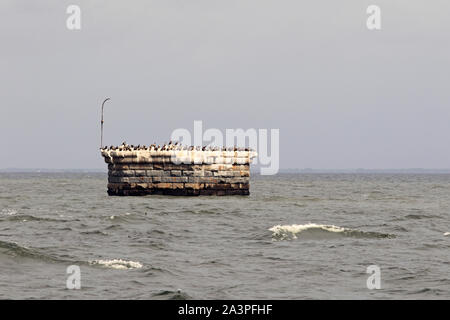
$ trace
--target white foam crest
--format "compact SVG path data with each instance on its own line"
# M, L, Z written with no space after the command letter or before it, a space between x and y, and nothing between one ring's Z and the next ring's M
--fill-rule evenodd
M2 209L0 213L1 215L10 216L15 215L17 214L17 210L11 209Z
M450 236L450 232L446 232L445 231L444 236Z
M90 263L90 264L95 265L99 265L110 268L117 269L139 269L143 267L143 266L140 262L130 261L119 259L113 259L111 260L95 260L91 262Z
M283 239L290 238L297 239L296 235L304 231L314 229L324 230L325 231L338 233L343 232L348 230L348 229L333 225L327 225L311 223L306 224L280 225L273 226L268 230L273 232L273 238Z

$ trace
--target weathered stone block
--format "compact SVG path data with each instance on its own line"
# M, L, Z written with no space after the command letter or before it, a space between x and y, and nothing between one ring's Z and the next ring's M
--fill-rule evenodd
M151 178L153 183L163 182L162 181L162 176L152 176Z
M128 170L130 169L129 165L116 164L116 163L112 165L113 167L113 169L118 170Z
M200 189L204 187L204 185L199 183L186 183L184 184L185 188L194 189Z
M150 177L142 176L144 177L128 177L128 182L131 183L145 183L152 182L152 178Z
M218 185L217 183L215 188L218 189L229 189L231 186L231 184L227 183L219 183Z
M140 177L148 175L146 174L146 170L134 170L135 172L135 176Z
M216 171L218 172L214 172L214 176L227 177L229 177L240 176L240 172L232 171Z
M129 183L129 177L114 177L112 176L108 178L108 182L115 183Z
M240 171L241 178L242 177L249 177L250 175L250 171L248 170L246 171Z
M172 183L157 183L155 184L154 184L156 188L163 189L173 188L172 187Z
M152 170L146 170L146 175L149 176L153 177L156 176L162 176L164 172L165 171L154 169Z
M174 176L181 176L182 171L180 170L171 170L171 175Z
M234 161L234 163L239 164L248 164L250 160L247 158L235 158Z
M171 177L162 176L161 179L162 182L164 182L181 183L188 182L188 177L177 177L169 176Z
M120 189L118 188L122 185L119 183L108 183L107 186L108 189Z
M202 182L202 177L188 177L188 183L198 183Z
M138 164L130 164L129 167L130 169L135 170L149 170L153 169L153 164L149 163L142 164L140 163Z
M149 185L148 183L137 183L136 186L136 188L141 189L146 189L150 186Z
M229 177L215 177L218 181L218 183L243 183L248 182L244 179L246 178Z
M202 178L198 180L202 183L206 183L213 184L220 183L220 179L219 179L216 177L202 177Z

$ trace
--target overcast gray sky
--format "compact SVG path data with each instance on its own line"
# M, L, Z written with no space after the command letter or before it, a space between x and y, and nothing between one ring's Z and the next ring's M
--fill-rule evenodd
M99 136L100 104L105 97L112 97L105 111L105 144L165 142L175 128L193 129L193 120L203 120L204 128L280 128L280 163L282 168L450 168L450 2L446 0L345 0L341 1L257 0L147 0L140 1L78 0L1 0L0 7L0 168L101 168L105 166L99 152ZM70 32L66 27L66 7L71 4L80 5L82 12L82 30ZM366 8L371 4L380 5L382 14L382 31L369 31L366 27Z

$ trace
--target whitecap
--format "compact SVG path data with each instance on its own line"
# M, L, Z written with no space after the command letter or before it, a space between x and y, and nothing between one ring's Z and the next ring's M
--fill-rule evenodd
M318 229L326 231L338 233L339 232L343 232L347 229L333 225L326 225L311 223L300 225L302 224L285 225L275 225L268 230L273 232L273 237L277 239L283 240L288 238L297 239L297 234L298 234L304 231L314 229Z
M310 238L319 239L325 239L339 237L347 237L370 238L392 238L396 236L392 235L375 232L368 232L352 229L340 227L340 226L309 223L307 224L277 225L270 228L269 231L272 231L272 236L273 240L283 240L296 239L303 233L308 234Z
M444 236L449 236L450 234L450 232L446 232L445 231Z
M15 215L17 214L17 210L11 209L2 209L0 214L2 215L9 216Z
M119 269L139 269L143 267L143 266L140 262L130 261L119 259L114 259L110 260L95 260L90 262L91 265L98 265L103 266L108 268Z

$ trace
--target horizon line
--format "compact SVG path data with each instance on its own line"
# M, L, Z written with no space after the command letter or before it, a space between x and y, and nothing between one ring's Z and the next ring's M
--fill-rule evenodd
M281 168L278 173L327 173L346 173L381 172L379 173L386 172L392 173L396 172L413 173L429 172L438 173L450 173L450 168L339 168ZM80 173L85 172L96 173L94 172L102 173L107 172L108 168L16 168L10 167L12 168L0 168L0 173L38 173L43 172L45 173L76 172ZM250 170L257 174L258 167Z

